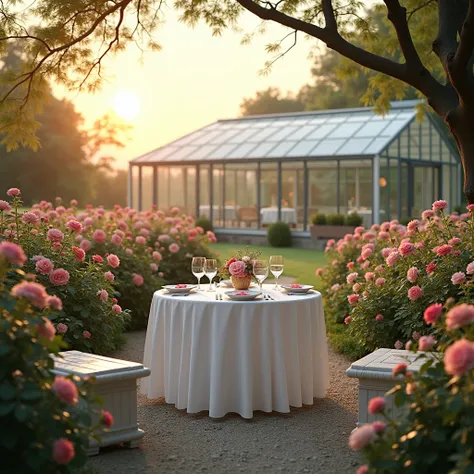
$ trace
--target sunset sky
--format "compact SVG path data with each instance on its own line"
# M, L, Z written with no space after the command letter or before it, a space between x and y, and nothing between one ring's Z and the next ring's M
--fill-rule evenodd
M275 64L270 75L265 77L258 74L270 57L265 51L265 45L283 37L288 30L278 25L271 25L264 36L256 36L252 44L244 46L240 44L242 34L227 30L222 37L213 37L209 28L204 23L193 29L179 22L176 14L168 9L166 24L155 32L155 37L164 49L160 52L145 53L141 62L141 51L133 45L127 51L108 59L105 63L108 79L101 92L94 94L72 92L67 94L89 123L101 116L116 110L129 118L128 122L134 127L126 147L113 153L117 159L117 166L126 167L130 159L221 118L230 118L239 115L239 106L243 98L252 96L258 91L273 85L287 91L295 91L310 80L311 60L307 58L311 48L315 43L300 37L298 44L290 53ZM242 16L241 26L245 32L252 32L260 22L248 12Z

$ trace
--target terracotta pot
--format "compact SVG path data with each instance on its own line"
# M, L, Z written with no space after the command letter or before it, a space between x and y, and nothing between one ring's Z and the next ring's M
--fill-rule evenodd
M251 282L251 276L240 277L236 276L231 276L231 281L234 288L234 289L239 290L248 290L250 286Z

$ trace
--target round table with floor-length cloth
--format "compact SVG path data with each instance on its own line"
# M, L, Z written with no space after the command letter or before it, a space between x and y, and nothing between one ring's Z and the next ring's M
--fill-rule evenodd
M260 210L261 214L261 223L266 225L274 223L280 221L284 222L288 224L297 224L297 211L293 208L289 208L281 207L281 215L279 220L278 209L277 207L269 207L267 208L263 208Z
M209 417L218 418L230 413L237 413L246 418L252 418L254 410L288 413L290 408L313 404L313 399L325 397L329 379L326 335L322 299L318 291L302 296L291 296L272 290L270 285L264 285L264 291L274 297L272 301L262 300L239 302L227 300L217 301L215 292L202 291L186 297L174 297L161 291L155 292L150 311L144 353L144 365L151 369L151 375L141 381L141 393L152 399L164 397L166 402L190 413L209 411Z

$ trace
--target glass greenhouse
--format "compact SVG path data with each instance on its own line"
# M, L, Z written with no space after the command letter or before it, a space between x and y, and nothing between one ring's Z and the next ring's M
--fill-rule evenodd
M389 113L384 116L377 115L369 108L335 110L256 116L218 121L131 161L129 173L129 204L143 211L155 204L161 209L177 206L191 215L208 217L218 231L237 233L257 233L273 222L285 221L302 237L307 235L312 215L316 213L333 213L346 214L356 211L363 217L366 226L386 220L416 217L436 199L446 199L452 207L460 202L461 166L457 152L446 139L436 121L427 114L419 121L414 107L418 101L394 102Z

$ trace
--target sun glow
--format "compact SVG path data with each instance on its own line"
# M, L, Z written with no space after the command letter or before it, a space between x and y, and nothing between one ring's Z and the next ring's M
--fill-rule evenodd
M113 108L116 114L120 117L126 120L131 120L135 118L139 114L140 110L140 103L138 97L132 92L123 90L117 93L117 95L115 96Z

